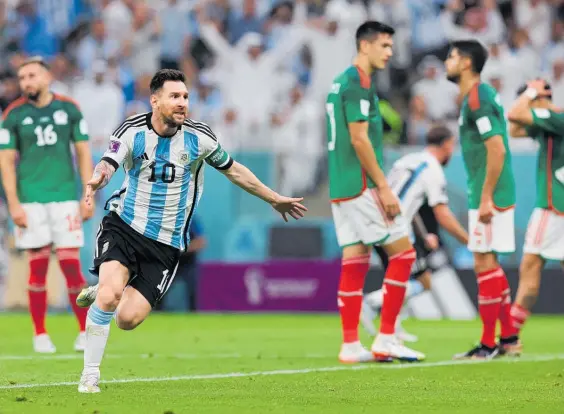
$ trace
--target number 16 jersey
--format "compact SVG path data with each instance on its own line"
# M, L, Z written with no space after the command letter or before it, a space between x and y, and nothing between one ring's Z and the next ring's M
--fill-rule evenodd
M186 248L189 242L189 231L190 222L203 190L203 160L218 170L226 170L232 165L233 161L229 154L223 150L213 132L206 124L187 119L174 135L169 137L161 137L154 130L151 123L152 112L129 117L111 136L109 146L102 159L112 165L117 170L122 164L126 172L126 177L120 190L114 193L106 203L106 208L116 212L123 221L139 233L151 239L182 250Z
M23 97L16 100L7 108L3 115L3 123L0 129L0 150L15 150L19 152L19 162L17 166L17 191L21 203L42 203L61 202L77 200L79 195L79 188L73 162L70 144L75 142L88 140L86 123L77 105L69 98L54 93L52 101L45 107L37 107Z

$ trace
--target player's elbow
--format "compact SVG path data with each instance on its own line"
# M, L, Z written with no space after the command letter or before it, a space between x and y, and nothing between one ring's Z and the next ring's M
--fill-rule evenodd
M359 150L363 148L368 140L366 136L364 134L358 133L355 133L351 134L351 144L355 150Z
M528 112L514 107L515 108L511 108L507 115L510 122L513 123L523 124L527 122L527 116Z

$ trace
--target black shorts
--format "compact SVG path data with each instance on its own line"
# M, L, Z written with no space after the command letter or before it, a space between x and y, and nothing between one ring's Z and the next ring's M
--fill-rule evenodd
M180 256L180 250L148 238L137 232L128 225L114 212L110 212L102 221L97 233L94 262L90 271L97 276L101 264L108 261L117 261L130 270L130 278L128 284L141 293L153 307L165 294L174 279Z
M421 276L430 269L427 259L431 252L431 251L424 246L424 242L417 238L414 244L414 248L416 251L417 257L412 267L410 278L415 279ZM388 257L385 251L381 246L375 245L374 248L380 259L384 269L387 269L388 263Z

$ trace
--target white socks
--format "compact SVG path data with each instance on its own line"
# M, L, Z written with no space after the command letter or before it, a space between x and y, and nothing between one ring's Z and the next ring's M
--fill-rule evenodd
M91 305L88 311L86 326L86 347L84 353L84 371L99 370L100 365L102 360L109 335L110 327L110 323L115 312L106 312L99 309L95 303Z

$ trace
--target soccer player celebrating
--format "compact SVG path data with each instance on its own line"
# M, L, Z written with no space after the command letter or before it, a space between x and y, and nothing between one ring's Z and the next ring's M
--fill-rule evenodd
M394 28L375 21L366 21L356 31L357 55L352 66L336 77L326 100L326 109L330 195L332 202L332 210L338 242L342 249L342 266L338 291L338 301L343 333L343 340L338 359L345 363L353 363L395 359L414 361L425 359L423 355L400 344L394 334L395 323L403 303L408 279L416 254L408 237L408 230L400 209L399 202L389 186L383 171L383 135L382 118L378 108L378 98L371 76L375 70L384 69L392 54ZM359 342L358 330L364 282L369 266L370 250L374 244L382 245L390 259L384 282L384 294L379 335L375 339L370 353Z
M286 219L288 215L296 219L303 217L306 208L300 204L301 198L283 197L261 183L251 171L231 158L222 148L212 130L205 124L187 118L188 96L184 73L175 70L165 69L156 73L150 83L152 112L131 117L115 130L110 139L109 147L88 184L87 201L91 201L95 191L105 186L122 163L126 171L126 178L122 187L108 202L112 211L102 221L97 236L93 271L99 275L99 284L84 290L77 301L84 306L89 306L87 322L87 342L84 357L84 367L78 389L82 394L99 392L100 365L108 338L111 319L115 317L117 327L130 331L143 322L157 302L165 295L175 276L181 251L188 247L190 222L203 190L203 168L206 163L220 171L233 183L268 203Z
M77 105L71 99L49 92L51 77L47 66L41 58L31 58L23 63L18 70L19 83L23 96L12 103L5 111L3 124L0 130L0 168L11 217L16 227L15 234L16 244L20 249L27 249L30 269L28 289L30 311L35 331L33 339L34 351L42 353L54 353L56 349L47 333L45 322L47 307L46 278L52 246L56 249L59 264L66 279L70 304L79 322L80 334L74 345L76 351L84 351L86 312L75 304L77 296L86 283L81 271L79 259L79 248L83 246L82 221L92 217L94 205L87 205L84 200L79 203L77 195L76 179L70 145L74 145L80 174L85 190L92 173L92 162L88 139L86 123Z
M529 222L520 269L520 278L518 291L511 312L514 330L514 335L518 336L537 298L540 284L541 272L547 260L564 261L564 113L553 106L550 86L543 79L530 82L519 90L519 96L508 113L510 124L510 136L515 137L533 137L540 145L537 172L537 189L536 204ZM518 342L504 347L502 351L512 355L520 355L522 343Z
M469 238L468 249L474 253L474 268L477 276L478 290L478 307L483 326L482 336L479 344L467 352L454 357L458 358L490 359L498 355L499 351L496 341L496 327L498 319L501 324L501 333L500 344L504 345L516 343L510 319L510 291L506 276L497 259L497 255L511 253L515 251L514 221L515 187L508 144L507 129L503 111L498 94L492 86L481 82L480 74L487 59L487 51L483 45L473 39L454 42L445 63L448 79L459 86L462 101L459 119L459 133L464 163L468 177L469 225Z
M406 295L406 301L431 288L431 271L427 262L427 257L431 251L439 247L436 235L427 233L421 218L417 213L425 201L432 209L438 223L463 244L468 244L468 235L448 206L448 197L446 191L446 180L443 169L448 163L455 147L455 139L449 128L439 126L431 129L427 135L427 148L423 151L406 155L395 162L393 167L388 176L388 180L393 191L399 197L403 214L408 223L413 223L413 231L419 236L415 240L414 246L417 253L417 259L412 269L411 277L407 284ZM365 295L363 302L361 317L361 323L370 335L376 335L373 322L382 305L383 289ZM396 320L396 335L401 340L414 342L417 338L403 330L400 323L401 317ZM376 246L376 251L380 258L384 267L388 267L388 260L383 248Z

